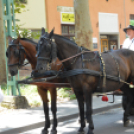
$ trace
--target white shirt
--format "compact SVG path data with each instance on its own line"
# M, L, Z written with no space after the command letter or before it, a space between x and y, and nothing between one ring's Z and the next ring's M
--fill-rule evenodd
M123 44L122 48L127 49L134 51L134 38L132 39L127 38L127 40L126 38Z

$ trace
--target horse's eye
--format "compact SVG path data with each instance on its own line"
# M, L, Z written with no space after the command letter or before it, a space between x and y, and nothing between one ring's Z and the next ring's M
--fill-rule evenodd
M6 56L8 59L8 52L6 52Z

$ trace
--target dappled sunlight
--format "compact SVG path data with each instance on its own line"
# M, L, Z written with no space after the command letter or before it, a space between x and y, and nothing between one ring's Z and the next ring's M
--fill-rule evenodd
M124 121L120 120L115 123L119 124L123 124L123 122Z

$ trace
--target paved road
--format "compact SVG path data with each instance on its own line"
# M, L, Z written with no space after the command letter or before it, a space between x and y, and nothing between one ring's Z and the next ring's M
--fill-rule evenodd
M123 115L123 110L120 108L116 109L114 109L101 113L94 115L93 118L95 126L94 134L134 134L134 117L130 117L131 121L130 125L127 127L123 127L122 117ZM76 121L77 120L76 118L71 120L63 122L60 122L58 126L58 134L77 134L77 132L79 125ZM21 133L18 134L40 134L40 132L42 128L38 128L33 130ZM85 132L87 132L87 126L85 129Z

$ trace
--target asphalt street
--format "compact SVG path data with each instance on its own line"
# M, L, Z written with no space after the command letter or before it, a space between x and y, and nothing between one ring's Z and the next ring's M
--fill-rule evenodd
M130 117L130 123L128 127L123 127L123 123L122 120L123 116L123 112L122 108L116 108L118 109L114 109L104 112L93 115L93 119L95 127L94 134L134 134L134 117ZM59 122L58 127L58 134L77 134L77 131L79 127L79 125L77 121L77 118L74 118L74 119L62 122ZM42 128L35 129L21 133L21 132L18 134L40 134L40 133L43 128L41 127ZM85 129L85 134L87 133L87 125Z

